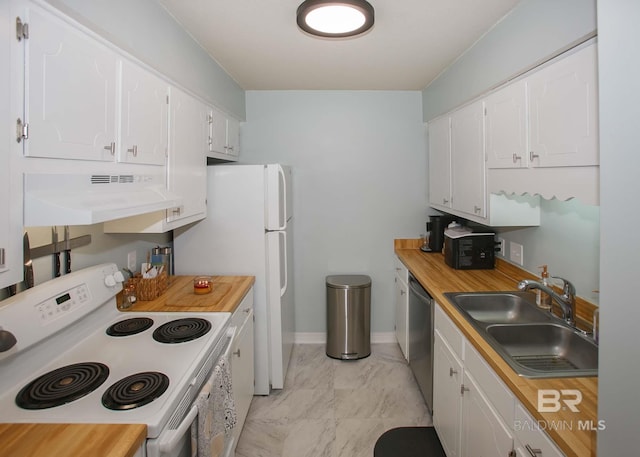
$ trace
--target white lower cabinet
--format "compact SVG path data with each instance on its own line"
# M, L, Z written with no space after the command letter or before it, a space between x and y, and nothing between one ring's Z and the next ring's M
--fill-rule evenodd
M463 396L462 404L461 451L461 456L498 456L509 457L514 447L514 442L512 433L484 395L479 385L469 372L465 370L461 392Z
M436 303L434 346L434 394L433 423L447 457L541 457L559 457L563 455L543 431L530 426L536 423L517 400L514 395L439 306Z
M444 450L448 457L457 457L461 455L460 450L461 446L462 398L460 391L462 383L463 369L462 363L447 343L438 330L434 337L434 371L433 422Z
M397 257L396 260L395 273L395 328L396 338L403 354L406 359L409 360L409 343L408 320L409 316L408 307L408 270Z
M254 394L254 335L253 290L252 288L233 314L231 325L238 327L232 345L231 370L234 401L236 406L237 424L233 430L234 442L234 448L237 444Z
M564 455L557 448L540 427L537 422L524 408L518 401L515 410L515 419L514 426L516 442L516 457L561 457Z

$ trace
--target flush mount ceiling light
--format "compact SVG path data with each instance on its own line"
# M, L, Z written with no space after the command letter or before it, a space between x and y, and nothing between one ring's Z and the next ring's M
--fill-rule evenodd
M297 24L304 31L313 35L328 38L344 38L359 35L369 30L374 25L374 10L372 5L364 0L347 0L339 1L317 0L306 0L297 8Z

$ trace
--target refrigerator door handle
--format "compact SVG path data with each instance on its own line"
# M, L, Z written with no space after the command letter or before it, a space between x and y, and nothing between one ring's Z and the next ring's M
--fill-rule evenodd
M283 191L282 195L284 200L280 202L280 204L283 210L284 217L282 221L278 221L282 224L277 230L285 230L288 218L287 213L287 182L286 177L284 171L282 167L278 166L278 173L282 181ZM280 198L279 194L277 198Z
M287 291L288 285L288 270L287 259L288 255L287 248L287 235L286 231L280 232L281 235L282 233L284 244L284 284L281 288L281 292L280 290L281 297L284 296L285 292Z

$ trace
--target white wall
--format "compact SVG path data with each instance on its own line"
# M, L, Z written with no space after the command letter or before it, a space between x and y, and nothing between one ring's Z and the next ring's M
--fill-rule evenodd
M640 250L629 230L640 226L640 213L639 209L640 183L638 176L640 169L640 138L638 134L638 120L640 116L640 58L636 48L640 38L640 2L633 0L598 0L600 97L601 183L601 327L599 360L600 364L598 418L605 421L606 429L598 433L598 456L618 456L637 453L637 436L640 429L640 396L637 391L640 377L640 352L638 348L638 324L640 317L637 286L640 275L639 259Z
M330 274L359 273L372 276L372 332L392 332L394 323L393 290L393 238L418 237L424 229L426 210L426 163L424 127L421 120L421 92L317 91L247 91L247 122L243 129L241 159L245 162L259 163L276 162L292 165L294 190L294 249L296 324L296 332L324 332L326 328L325 277Z

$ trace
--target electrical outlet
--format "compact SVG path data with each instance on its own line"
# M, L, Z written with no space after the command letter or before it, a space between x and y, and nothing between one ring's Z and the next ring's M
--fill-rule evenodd
M514 242L510 242L510 260L515 263L521 266L523 266L523 245Z
M135 250L128 253L127 264L127 268L133 272L135 272L137 268L137 255Z
M498 237L497 240L499 244L499 249L497 252L497 254L503 257L507 256L506 255L506 252L505 247L506 249L506 244L504 238L502 238Z

